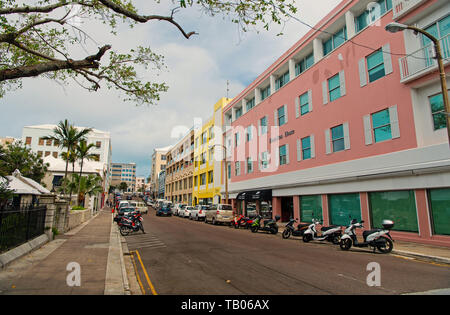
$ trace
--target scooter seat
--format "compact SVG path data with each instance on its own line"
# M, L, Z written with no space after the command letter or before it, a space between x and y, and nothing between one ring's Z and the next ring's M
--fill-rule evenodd
M369 230L363 231L363 238L365 241L367 237L371 234L377 232L382 231L382 229L371 229L373 230Z
M321 231L325 231L338 227L337 225L331 225L333 226L323 227L322 226Z
M298 226L297 226L299 229L305 227L307 227L311 224L305 223L307 224L298 224Z

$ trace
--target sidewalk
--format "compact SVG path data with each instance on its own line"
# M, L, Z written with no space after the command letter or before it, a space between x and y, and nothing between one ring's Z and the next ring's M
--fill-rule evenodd
M126 273L124 278L123 257L120 244L120 239L116 229L112 224L112 216L110 211L105 208L89 221L50 242L39 249L13 262L0 272L0 294L18 294L29 295L33 294L70 295L92 295L115 294L126 294L125 290L127 286ZM79 274L80 286L76 286L77 274ZM79 265L79 269L71 267L70 262L75 267ZM68 284L72 281L72 286Z

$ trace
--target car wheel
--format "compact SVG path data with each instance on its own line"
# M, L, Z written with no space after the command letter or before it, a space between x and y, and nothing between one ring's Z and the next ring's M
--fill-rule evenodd
M213 216L212 223L213 225L217 225L217 223L214 217Z

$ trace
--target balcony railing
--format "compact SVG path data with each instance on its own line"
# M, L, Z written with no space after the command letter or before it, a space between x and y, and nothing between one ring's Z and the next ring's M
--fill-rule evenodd
M410 79L419 77L421 74L425 75L430 70L437 66L436 54L435 53L434 45L435 44L431 43L418 50L406 56L399 59L400 70L401 74L401 82L409 81ZM444 65L450 62L450 34L443 37L439 40L440 42L442 54Z

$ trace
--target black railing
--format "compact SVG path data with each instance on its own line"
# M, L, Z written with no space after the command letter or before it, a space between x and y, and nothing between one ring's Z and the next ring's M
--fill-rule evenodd
M22 205L19 207L0 209L0 253L9 250L22 244L44 233L46 210L48 208L44 205L36 206L26 205Z

